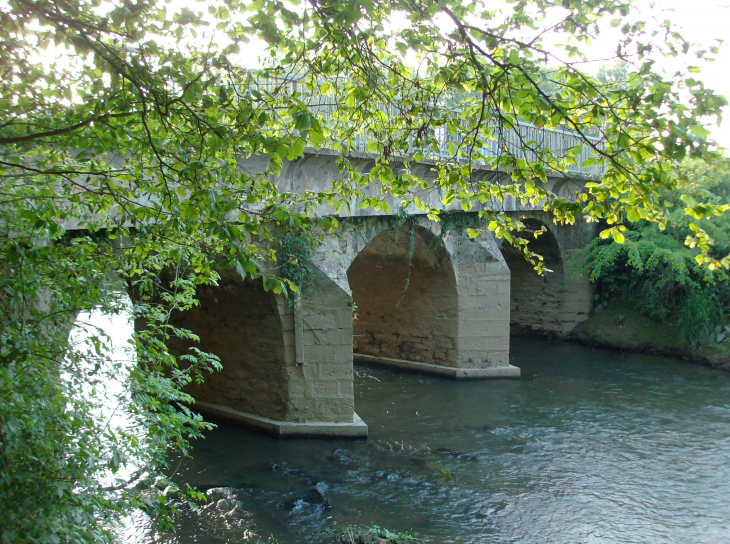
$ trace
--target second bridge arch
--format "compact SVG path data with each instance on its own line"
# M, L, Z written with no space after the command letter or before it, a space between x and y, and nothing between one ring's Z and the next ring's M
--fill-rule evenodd
M509 270L491 235L471 239L465 233L454 230L442 233L440 224L420 216L412 216L405 221L384 217L360 217L346 221L339 237L326 239L315 255L315 262L330 278L352 294L356 311L353 342L354 358L458 378L518 377L520 370L509 365Z
M360 252L349 267L347 274L356 310L353 326L353 351L358 354L396 359L453 367L458 367L458 294L453 266L441 240L426 228L406 224L399 228L382 232L373 238Z

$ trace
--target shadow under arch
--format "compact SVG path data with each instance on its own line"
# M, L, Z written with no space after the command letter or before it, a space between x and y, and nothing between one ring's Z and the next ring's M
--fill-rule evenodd
M357 354L453 367L458 366L458 294L455 274L449 255L440 240L427 228L407 224L396 230L387 230L379 234L362 249L346 271L356 310L356 318L353 323L353 352Z
M189 352L191 346L218 355L222 364L222 370L206 375L203 384L190 383L185 389L196 400L275 420L287 419L290 404L288 383L287 360L294 356L287 348L280 304L274 294L264 290L262 280L241 279L234 271L223 271L217 286L209 285L199 287L196 294L200 304L183 312L173 312L170 318L171 325L187 329L199 336L200 342L195 343L174 339L169 342L170 351L178 356Z
M521 251L506 243L500 248L511 273L510 324L512 333L519 335L525 333L553 336L562 334L562 320L565 286L565 269L561 249L558 241L548 225L538 219L529 218L521 220L527 229L518 236L529 240L528 248L543 257L544 267L552 271L541 276L535 271L533 266L525 259ZM544 227L547 231L535 238L534 233Z

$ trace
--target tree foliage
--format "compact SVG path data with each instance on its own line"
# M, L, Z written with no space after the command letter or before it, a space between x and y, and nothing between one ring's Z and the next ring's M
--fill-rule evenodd
M178 9L147 0L8 0L0 7L2 76L0 83L0 306L0 521L4 541L89 541L112 538L109 529L122 513L139 506L164 520L171 513L166 497L176 489L162 473L169 450L183 452L206 425L185 407L184 385L219 365L214 355L196 351L177 359L165 349L170 336L192 337L190 332L169 326L168 313L194 306L196 286L217 282L219 267L231 267L278 293L296 289L296 285L270 273L284 232L314 241L337 226L335 218L316 215L322 204L344 214L353 200L387 211L386 196L397 196L437 220L439 210L427 208L425 194L435 191L467 212L480 203L482 224L518 246L520 223L499 212L506 196L551 210L557 221L606 220L606 236L624 240L623 215L666 225L669 220L661 195L683 178L678 163L687 156L714 159L703 122L719 118L725 100L704 87L691 68L666 79L653 70L653 55L687 56L688 64L709 53L694 50L667 23L654 30L635 17L629 0L518 0L498 12L476 2L411 0L310 0L303 4L278 0L213 0ZM97 355L82 354L67 338L70 325L80 311L119 309L119 291L127 289L134 298L136 364L115 370L127 387L119 402L133 422L113 433L98 412L108 357L96 332ZM575 199L552 193L544 182L549 174L575 181L565 170L579 159L579 145L562 150L541 141L520 141L512 147L502 136L522 120L539 127L567 129L591 149L606 174L582 187ZM324 190L295 194L279 191L271 180L285 161L300 158L307 148L334 150L341 177ZM627 82L619 86L581 72L582 49L600 32L603 20L623 31L615 52L628 66ZM250 39L264 40L268 50L264 69L254 74L239 61ZM426 179L413 167L438 146L443 133L453 137ZM701 196L681 205L699 219L719 214L724 208ZM350 159L363 134L376 161L372 169L360 171ZM727 257L712 254L700 224L691 233L711 267L728 266ZM267 171L257 175L241 168L241 157L267 156ZM556 91L547 94L540 85L548 61ZM327 113L309 103L314 90L327 99ZM265 77L280 79L273 88L258 84ZM497 154L483 152L494 143Z

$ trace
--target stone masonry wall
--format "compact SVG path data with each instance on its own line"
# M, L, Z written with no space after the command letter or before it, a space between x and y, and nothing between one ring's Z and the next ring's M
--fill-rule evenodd
M439 241L440 224L421 216L417 221L421 252L426 248L433 254L418 265L421 278L431 273L429 281L439 286L439 293L420 287L423 300L419 309L431 309L423 312L411 305L411 314L399 313L401 321L409 314L414 320L425 321L426 325L408 326L412 332L418 332L417 327L429 328L428 322L443 324L451 319L456 307L456 330L451 326L437 332L447 347L447 351L437 349L425 354L428 343L421 340L422 334L415 335L423 355L419 355L408 345L404 351L396 349L401 322L380 327L388 339L381 344L390 346L387 352L378 348L379 353L363 344L368 337L356 337L357 349L376 356L402 358L396 355L411 349L409 356L433 361L442 360L438 364L469 368L479 368L508 365L509 343L509 270L492 235L470 239L465 233L449 232ZM327 237L315 253L316 265L344 290L354 291L359 313L369 305L358 300L372 296L374 289L389 300L403 295L403 271L398 271L398 262L404 262L402 257L378 261L375 255L384 253L381 247L377 252L366 249L373 243L380 244L390 239L387 234L377 242L379 235L393 229L393 219L385 217L360 217L355 228L345 226L339 238ZM370 266L358 266L354 262L362 253L364 259L374 259ZM457 352L455 362L453 353L445 356L455 346ZM384 320L387 316L381 312L378 318ZM392 283L395 287L385 287L385 283ZM374 318L364 316L372 322ZM363 286L354 285L361 281Z
M459 366L463 368L478 368L509 366L510 310L510 272L493 238L482 236L470 238L464 233L451 232L445 235L445 243L455 270L458 295L458 334Z
M224 273L218 287L208 286L198 290L200 305L184 312L171 315L171 324L189 329L200 337L200 343L174 341L170 342L170 349L179 355L189 352L191 345L219 356L223 367L221 371L206 375L202 384L191 384L185 388L195 399L278 420L286 417L289 401L289 378L286 372L286 357L283 331L278 308L273 295L264 291L260 281L243 281L233 273Z
M201 342L196 344L173 341L169 348L179 355L186 353L191 345L215 354L221 359L222 371L205 376L204 384L191 384L186 389L194 399L279 421L348 423L353 421L354 403L352 357L352 298L315 267L312 272L312 280L297 303L264 290L260 281L241 281L235 272L225 271L218 287L202 287L198 293L200 306L172 316L171 324L189 329L200 336Z

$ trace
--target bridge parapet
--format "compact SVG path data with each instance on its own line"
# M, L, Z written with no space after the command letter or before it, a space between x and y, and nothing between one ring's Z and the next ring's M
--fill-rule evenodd
M493 118L485 125L484 130L490 130L493 136L486 147L476 150L486 159L475 164L487 166L489 160L508 153L519 159L535 161L539 158L538 150L548 149L556 159L563 159L572 151L577 151L575 163L567 164L564 169L570 175L596 178L602 175L604 167L591 161L595 156L595 149L604 149L604 143L599 138L588 138L588 143L577 134L568 130L539 127L527 122L519 122L510 127L501 125ZM257 91L273 95L282 94L296 97L308 106L309 110L317 116L321 123L328 125L332 120L338 106L333 100L333 88L330 84L322 83L312 86L301 80L290 78L270 78L256 77L252 82ZM432 130L435 144L421 149L415 147L412 133L408 137L409 154L417 153L427 161L460 160L454 149L466 142L468 131L450 133L445 127L438 127ZM369 149L369 144L377 142L372 132L360 131L355 134L355 152L366 153ZM377 104L378 108L389 118L401 115L397 104ZM442 105L443 109L457 115L461 113L461 109ZM321 92L326 84L327 92Z
M307 149L303 157L290 161L285 160L278 175L270 179L281 193L303 194L308 191L315 192L325 192L331 189L334 183L342 180L341 174L336 164L337 156L333 153ZM408 215L426 215L426 211L418 209L413 203L403 208L403 198L381 195L381 186L374 185L363 189L363 197L351 199L346 206L339 209L325 203L316 207L316 213L321 216L351 217L356 216L390 216L403 209ZM419 198L427 208L434 209L445 212L463 212L460 202L455 201L449 204L443 202L444 195L439 187L431 183L428 188L415 191L413 195ZM561 176L548 177L544 189L569 200L574 199L576 194L583 190L586 179ZM512 212L542 210L542 205L525 204L507 194L503 200L494 199L484 204L474 202L471 211L493 210L503 212ZM260 155L239 159L239 169L253 175L265 174L269 161L268 157ZM362 173L369 171L375 164L375 156L366 154L351 156L349 160L355 168ZM433 163L422 162L412 165L415 174L429 181L434 180ZM361 210L361 202L378 197L387 204L389 211L367 207ZM493 172L485 168L482 175L488 175ZM506 173L499 174L508 177ZM235 213L230 218L235 219Z

